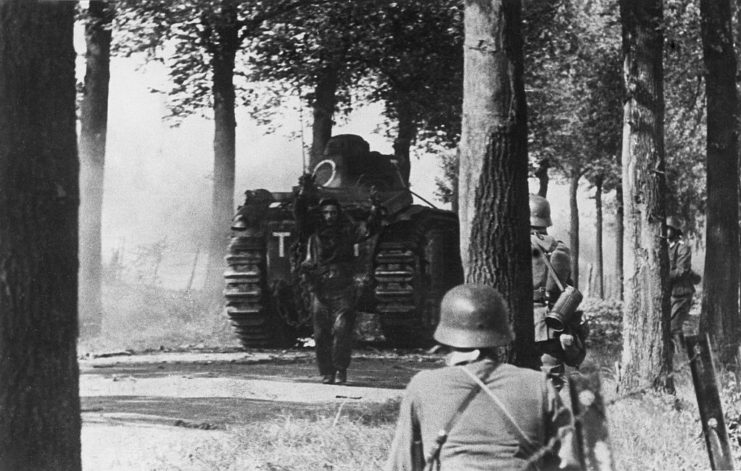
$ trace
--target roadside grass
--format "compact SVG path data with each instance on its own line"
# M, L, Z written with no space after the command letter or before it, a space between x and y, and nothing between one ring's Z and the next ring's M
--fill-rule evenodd
M195 292L171 290L144 284L129 284L121 282L104 284L103 291L104 314L101 335L94 337L82 337L78 344L79 353L124 350L142 351L151 350L172 350L186 348L214 348L235 349L240 347L239 341L233 332L228 320L219 308L210 308L201 301Z
M190 453L189 466L179 469L196 470L312 471L317 470L347 471L352 470L381 470L385 462L393 435L399 402L393 401L383 404L368 404L358 407L332 405L318 412L279 415L269 422L254 423L229 429L227 440L205 442ZM615 470L686 470L709 469L709 463L691 385L685 377L679 384L676 397L652 392L618 401L607 408ZM607 378L603 388L609 401L615 399L613 381ZM735 450L737 463L740 457L741 448L736 441Z
M286 471L333 470L381 470L392 439L399 403L394 401L382 404L332 404L317 411L284 413L269 420L230 428L217 439L206 441L188 452L187 465L176 467L167 461L164 451L157 469ZM686 356L677 360L676 387L676 396L651 391L625 397L616 391L616 367L621 347L621 320L619 303L585 300L584 307L591 326L588 360L597 363L602 371L603 395L608 405L607 411L615 470L689 470L710 468ZM106 287L106 313L103 336L95 339L82 339L81 350L121 349L238 348L239 344L224 316L210 312L188 293L137 286L118 285ZM736 463L741 463L741 387L729 371L720 374L724 409Z
M324 409L307 413L285 414L276 417L269 422L255 423L231 428L227 439L204 442L189 454L189 466L182 468L191 471L222 470L229 471L313 471L320 470L349 471L382 469L393 433L399 405L398 400L380 404L342 405L328 406ZM163 456L161 469L171 469Z

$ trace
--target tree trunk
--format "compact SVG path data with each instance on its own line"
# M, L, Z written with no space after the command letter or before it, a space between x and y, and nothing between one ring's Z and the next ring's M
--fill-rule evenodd
M408 187L411 168L410 155L410 150L411 144L416 137L417 129L409 104L403 102L397 104L398 124L398 132L397 137L394 142L394 151L396 160L397 160L400 172L405 183Z
M735 79L736 63L731 22L731 9L729 0L701 0L701 22L706 84L707 108L707 191L706 250L700 331L710 334L714 344L718 347L719 357L724 364L732 364L741 338L741 323L738 300L739 288L739 250L738 205L728 203L739 199L739 182L737 144L738 109Z
M661 0L620 0L623 39L624 75L627 94L624 109L622 159L625 215L625 244L632 253L625 259L624 316L622 372L620 386L626 392L637 388L650 387L673 391L672 360L668 282L668 258L666 240L664 236L665 202L663 119L664 112L662 51L663 47L663 13Z
M0 169L0 470L81 470L80 431L79 372L76 355L77 311L79 170L76 136L75 95L75 52L73 46L74 2L30 2L26 0L5 0L0 5Z
M539 165L534 174L537 179L538 179L539 185L538 195L544 197L542 198L547 198L547 194L549 181L549 175L548 171L550 167L550 159L542 159L539 164Z
M461 250L467 282L493 285L502 293L509 306L516 338L509 360L521 366L539 368L540 361L533 347L532 274L529 234L529 221L526 107L523 80L523 67L520 2L511 0L465 0L465 44L477 46L466 47L464 55L464 88L462 134L460 147L459 210L461 225Z
M102 264L101 241L105 153L107 126L111 32L110 27L114 12L112 4L107 2L94 0L90 2L88 10L89 17L85 28L86 44L86 70L84 90L80 106L80 130L79 146L81 166L80 171L81 192L80 211L80 264L79 279L80 319L82 335L96 336L101 332L103 312L102 299Z
M624 221L623 198L623 189L622 183L616 187L616 204L615 227L615 242L616 246L615 259L615 274L617 282L618 294L618 299L622 301L624 297L624 279L623 274L624 252Z
M579 236L579 219L577 198L578 186L581 175L581 170L574 169L570 177L569 195L570 217L570 240L571 262L571 280L574 287L578 288L579 284L579 245L580 241Z
M596 282L596 292L599 299L604 299L603 266L603 222L602 199L602 178L598 177L595 186L596 190L595 195L596 221L596 239L595 243L596 249L596 269L594 275Z
M315 89L313 100L311 104L313 111L312 138L312 142L310 154L309 171L313 170L317 163L321 161L326 144L332 134L333 120L333 116L337 102L336 93L338 85L338 70L334 67L327 67L320 76Z
M230 223L234 210L235 172L235 93L233 79L235 56L240 44L237 23L237 12L234 0L223 0L221 14L215 29L217 40L213 47L211 62L213 77L212 89L214 102L214 174L212 200L212 218L210 230L209 255L204 297L215 302L220 300L223 284L224 261L230 229Z
M455 172L455 176L451 183L452 190L451 201L451 210L457 215L459 215L459 196L460 192L459 188L460 180L459 176L460 174L460 154L461 156L460 145L456 150Z

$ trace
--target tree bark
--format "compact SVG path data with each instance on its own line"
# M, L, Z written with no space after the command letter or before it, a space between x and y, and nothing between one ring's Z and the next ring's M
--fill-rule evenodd
M510 361L522 366L538 368L540 363L533 347L532 274L529 234L529 222L526 107L523 80L523 63L520 2L512 0L466 0L464 18L465 34L463 118L460 151L459 194L459 212L461 223L461 251L467 282L493 285L502 293L509 306L516 339L510 354Z
M581 170L574 168L570 177L569 184L570 229L569 233L570 237L571 265L571 281L574 287L578 288L579 284L579 246L580 242L579 235L579 220L577 196L579 181L581 177Z
M718 350L720 360L727 365L732 365L741 338L741 319L739 315L739 250L738 205L727 203L739 200L739 180L737 147L738 105L735 77L736 65L731 18L730 0L701 0L701 28L705 69L707 105L707 190L706 249L700 330L704 333L709 333Z
M596 288L597 294L600 299L604 299L603 266L603 219L602 196L602 178L598 176L595 187L596 231L596 239L595 243L596 249L596 268L594 276L596 280Z
M77 310L79 172L76 137L74 52L73 44L74 2L30 2L26 0L7 0L0 3L0 171L0 470L81 470L80 433L79 373L76 355L76 340L78 331Z
M220 300L223 284L224 261L230 229L230 223L234 210L235 172L235 93L233 80L236 51L240 48L239 29L237 22L237 12L235 0L222 0L221 13L214 28L217 40L212 44L211 63L213 75L212 91L214 102L214 174L212 200L212 220L210 229L209 254L204 296L215 301Z
M663 13L661 0L620 0L623 42L625 94L622 158L625 218L625 243L631 254L625 259L624 316L622 372L620 386L625 391L646 387L652 387L673 392L672 365L668 279L668 256L665 235L665 199L663 118L664 114L662 53L663 49Z
M81 192L80 211L80 260L79 287L81 332L85 335L95 336L101 333L103 312L102 297L102 259L101 248L102 214L104 191L104 173L110 72L109 68L110 58L111 31L110 27L114 12L112 3L94 0L89 3L88 13L89 17L85 26L86 48L86 72L83 96L80 105L80 133L79 146L81 166L80 171Z
M616 187L615 238L616 249L615 256L615 274L617 282L618 294L618 299L622 301L624 297L623 262L624 264L624 221L623 198L623 190L622 183Z
M313 100L311 104L313 111L312 138L312 142L310 154L309 171L313 170L317 163L321 161L326 144L332 135L333 117L337 101L336 94L339 81L338 71L335 67L331 66L324 69L319 78L315 90Z

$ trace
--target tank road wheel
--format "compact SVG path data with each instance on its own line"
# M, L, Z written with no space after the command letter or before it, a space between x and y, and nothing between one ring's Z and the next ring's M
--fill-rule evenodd
M291 335L291 330L279 317L271 312L270 294L265 277L265 246L263 237L236 236L231 239L226 259L228 268L225 274L225 290L226 312L244 348L286 346L295 342L295 335Z
M463 281L458 252L457 231L444 220L437 224L429 217L422 220L400 222L389 227L381 237L375 259L376 305L383 334L391 345L403 347L427 346L433 343L432 335L439 319L439 303L446 291Z

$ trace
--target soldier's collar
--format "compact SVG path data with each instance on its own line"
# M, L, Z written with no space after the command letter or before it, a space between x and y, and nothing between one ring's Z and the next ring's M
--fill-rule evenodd
M454 350L449 353L446 357L445 362L447 366L456 366L470 363L474 361L478 360L481 354L480 350L475 349L470 351L464 351Z

